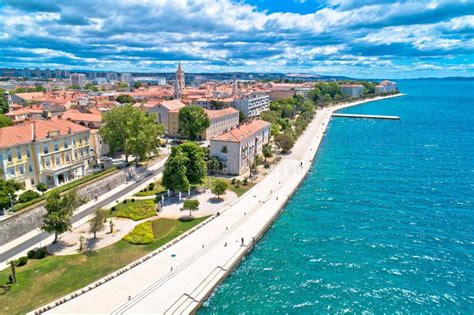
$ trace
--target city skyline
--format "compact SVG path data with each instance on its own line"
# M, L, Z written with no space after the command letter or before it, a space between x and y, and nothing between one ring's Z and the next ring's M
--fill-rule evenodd
M177 62L181 60L186 72L231 72L306 73L328 75L341 75L357 78L396 78L467 76L474 70L474 15L465 14L474 10L474 3L467 1L399 1L373 0L369 1L335 0L322 1L304 0L275 1L265 0L231 1L200 0L196 1L103 2L97 3L86 1L73 2L55 1L32 3L17 1L1 1L0 6L0 67L66 69L79 70L130 72L174 72Z

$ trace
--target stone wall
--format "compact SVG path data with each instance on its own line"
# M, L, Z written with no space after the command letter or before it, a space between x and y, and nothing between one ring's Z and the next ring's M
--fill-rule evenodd
M42 223L42 216L46 213L45 206L41 205L36 207L16 213L5 219L0 222L0 245L3 245L37 228L41 227ZM124 183L128 180L131 180L144 173L147 169L141 168L129 167L114 174L98 180L92 183L84 185L77 190L78 194L79 195L86 198L86 200L91 200L106 193Z

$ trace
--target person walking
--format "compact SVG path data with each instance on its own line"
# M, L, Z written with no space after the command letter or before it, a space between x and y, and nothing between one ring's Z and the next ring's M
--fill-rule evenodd
M241 241L241 246L244 246L244 239L242 236Z

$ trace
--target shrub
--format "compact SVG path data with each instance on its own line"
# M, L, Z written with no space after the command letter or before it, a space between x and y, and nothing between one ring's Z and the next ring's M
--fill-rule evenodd
M45 247L43 247L39 249L36 252L35 259L42 259L46 257L48 253Z
M131 202L135 202L135 199L133 198L132 197Z
M126 204L127 203L127 199L125 199L124 201L123 199L123 204Z
M30 260L31 259L35 258L36 254L36 250L31 250L27 252L27 256Z
M267 160L265 163L264 161L264 168L266 169L270 168L270 164Z
M149 190L153 190L155 186L155 183L151 182L150 184L149 182L148 188Z
M248 178L245 178L243 181L243 185L246 186L248 185Z
M19 267L26 265L28 262L28 258L27 256L23 256L21 257L17 260L16 265Z
M235 184L236 182L236 178L232 178L230 182L232 183L230 184Z
M122 239L128 242L128 243L133 244L141 245L148 244L154 241L154 236L152 227L152 223L148 221L138 225L128 234Z
M235 183L235 187L239 187L241 183L241 181L240 180L236 180Z
M111 209L112 213L113 212L117 209L116 208L114 205Z
M39 197L41 196L37 192L30 190L28 190L19 195L18 201L21 203L29 202L30 201Z

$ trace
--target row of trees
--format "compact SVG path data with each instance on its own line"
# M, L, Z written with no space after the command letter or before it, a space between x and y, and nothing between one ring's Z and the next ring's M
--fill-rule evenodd
M314 116L314 106L312 102L308 100L304 100L301 96L295 96L295 97L273 101L270 106L270 110L262 113L261 114L260 118L273 124L271 132L274 137L276 143L284 153L288 152L293 146L295 140L305 129Z

